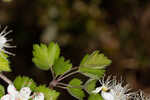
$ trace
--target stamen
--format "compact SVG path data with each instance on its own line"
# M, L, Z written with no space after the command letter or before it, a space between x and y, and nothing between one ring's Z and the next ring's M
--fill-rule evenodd
M16 46L14 46L4 45L4 47L9 48L16 48Z
M7 32L3 35L1 36L5 36L4 37L13 31L11 30Z
M5 32L6 34L7 27L7 25L0 34L2 36Z
M14 56L16 55L12 53L2 49L0 49L2 51L5 53L9 54L10 55Z

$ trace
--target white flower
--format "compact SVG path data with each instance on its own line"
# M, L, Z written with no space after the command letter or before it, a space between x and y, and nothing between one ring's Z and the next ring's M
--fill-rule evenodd
M2 31L1 33L0 31L0 52L3 52L7 54L15 56L13 55L16 55L12 53L5 50L4 48L13 48L17 46L11 46L7 43L13 40L11 39L7 39L6 37L9 33L13 32L11 30L7 32L7 27L5 27Z
M105 91L103 92L109 91L112 87L112 81L110 80L111 76L109 76L105 81L105 77L103 77L101 81L100 79L99 81L102 86L95 88L97 89L92 92L94 93L99 93L101 91Z
M103 76L102 80L100 80L100 84L103 85L97 88L95 88L97 89L93 91L93 93L97 93L101 92L101 96L102 96L104 100L128 100L128 99L132 93L130 93L128 88L127 87L129 86L125 85L127 86L122 86L122 82L117 82L116 77L113 77L113 78L110 76L105 80Z
M30 96L31 92L31 91L29 87L24 87L19 91L17 91L15 87L13 86L15 85L10 84L7 89L8 94L4 95L1 99L2 100L28 100L33 97L33 100L44 100L44 94L42 93L38 93L38 95Z

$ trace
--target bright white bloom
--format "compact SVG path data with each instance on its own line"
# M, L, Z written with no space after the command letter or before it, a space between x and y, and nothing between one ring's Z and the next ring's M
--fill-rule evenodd
M110 75L105 81L104 76L102 80L100 80L100 84L103 85L97 88L95 88L97 89L93 91L93 93L97 93L101 92L101 96L102 96L104 100L128 100L128 98L131 97L129 96L133 94L129 93L128 94L129 90L127 87L129 86L125 85L127 86L122 86L122 82L119 83L119 81L118 83L115 77L112 78Z
M7 39L6 37L9 33L13 32L11 30L7 32L7 27L5 27L2 31L1 33L0 31L0 52L3 52L7 54L15 56L13 55L16 55L12 53L5 50L4 48L14 48L16 46L11 46L7 43L13 40L11 39Z
M42 93L37 94L39 95L30 96L31 92L30 88L28 87L24 87L19 91L17 91L15 87L13 86L15 85L10 84L7 89L8 94L4 95L1 99L2 100L28 100L33 97L33 100L44 100L44 94Z

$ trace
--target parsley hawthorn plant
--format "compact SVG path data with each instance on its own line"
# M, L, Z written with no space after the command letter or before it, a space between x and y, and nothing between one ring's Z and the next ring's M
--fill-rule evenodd
M6 38L6 35L10 33L12 31L7 31L7 27L1 31L0 36L0 78L4 80L8 85L7 90L8 93L5 93L5 89L4 86L0 85L0 100L57 100L60 94L60 92L56 91L55 88L56 87L67 90L69 94L76 98L77 99L81 100L85 100L86 96L88 96L88 100L142 100L150 100L149 97L144 96L143 92L142 91L138 92L132 92L131 93L126 84L124 87L122 84L122 80L119 82L114 78L109 77L105 79L104 75L105 71L105 68L111 64L111 60L107 58L104 54L99 52L100 51L95 51L91 54L86 54L81 61L81 63L76 67L71 64L70 60L66 60L65 57L61 56L60 48L58 44L53 42L52 41L49 45L41 44L34 44L33 47L33 56L32 60L36 67L44 71L50 71L53 78L49 83L50 84L40 85L38 86L34 81L33 79L26 76L17 76L15 80L13 81L9 80L3 73L4 71L6 72L10 72L11 70L8 59L8 55L6 54L13 55L15 54L9 52L4 49L7 48L11 48L16 46L10 46L8 43L10 40ZM63 80L75 74L80 74L86 77L88 77L88 80L84 81L76 77L75 77L68 82L70 83L64 83ZM96 87L96 84L99 81L101 85L102 86Z

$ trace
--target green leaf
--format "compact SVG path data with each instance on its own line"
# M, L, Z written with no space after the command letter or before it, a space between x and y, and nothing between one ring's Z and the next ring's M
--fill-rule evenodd
M86 54L83 58L80 64L80 65L84 65L86 62L89 56L89 54Z
M24 76L20 77L22 76L20 76L16 77L16 79L14 80L14 84L17 90L19 90L24 87L30 87L31 90L34 90L36 86L36 84L31 78Z
M89 79L84 85L84 88L90 95L94 89L95 90L97 80L93 79Z
M103 99L100 94L91 94L88 99L89 100L103 100Z
M99 53L99 51L96 51L94 52L90 55L86 55L83 59L80 64L80 67L91 67L95 69L101 69L105 67L106 66L110 65L111 64L111 60L110 60L105 56L103 55L105 54Z
M9 63L8 59L7 61L8 55L1 52L0 53L0 71L4 71L9 72L11 71L9 64Z
M5 90L3 86L1 84L0 87L0 99L4 94L5 96Z
M76 78L72 79L69 83L70 86L69 85L68 87L68 91L71 95L80 100L84 100L83 99L85 96L85 94L81 87L82 81ZM69 87L71 86L73 87Z
M105 70L104 69L105 67L111 64L111 60L110 60L105 56L103 55L105 54L99 53L99 51L96 51L94 52L90 55L87 54L82 60L80 64L79 71L80 72L86 76L91 77L89 78L97 79L101 78L104 74Z
M55 71L56 76L63 74L67 71L71 69L72 65L69 60L65 61L64 58L65 57L61 57L57 59L53 67L54 73Z
M39 86L35 89L35 92L42 92L44 95L45 99L43 100L57 100L58 96L59 96L59 92L58 92L54 90L52 90L48 88L43 85Z
M43 70L48 70L52 67L54 63L59 57L60 53L60 49L58 45L59 44L57 44L53 42L51 42L48 46L48 47L44 44L37 45L39 44L37 44L33 45L33 56L32 60L38 68L42 69Z
M104 75L105 71L104 69L95 69L87 67L79 67L79 72L82 72L80 73L88 77L95 79L99 79Z

